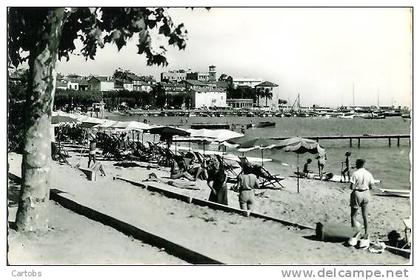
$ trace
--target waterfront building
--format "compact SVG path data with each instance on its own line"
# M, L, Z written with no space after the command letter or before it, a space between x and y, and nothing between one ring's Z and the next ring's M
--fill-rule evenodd
M262 79L252 78L237 77L233 77L232 80L233 85L235 88L239 86L246 86L254 88L257 85L263 82L263 80Z
M254 103L252 99L227 99L226 102L228 107L235 108L252 108Z
M81 77L79 80L79 90L84 91L89 90L89 84L86 78L85 77Z
M214 83L207 83L202 81L196 80L190 80L188 79L180 83L183 84L184 84L186 89L189 90L205 90L216 89L217 87L218 86Z
M216 66L212 65L210 65L209 68L209 79L208 81L212 82L217 80L216 75L217 74L216 70Z
M79 90L79 79L75 78L68 78L67 81L67 89L72 90Z
M150 84L144 81L140 80L141 81L135 81L133 87L134 85L134 91L137 91L148 92L152 91L152 84Z
M187 72L184 70L173 70L175 71L163 72L161 74L161 82L179 82L187 79Z
M257 103L261 106L263 103L265 107L270 106L272 106L273 105L271 101L273 98L273 92L274 88L278 87L278 85L274 83L268 81L264 81L254 86L258 95L257 98L259 99ZM270 100L270 104L269 105L268 100Z
M97 91L113 91L115 86L114 80L112 77L102 76L92 76L88 81L89 86L90 90Z
M160 84L163 88L164 89L166 94L171 95L175 95L181 93L185 93L186 91L186 86L182 83L169 83L161 82Z
M192 73L187 73L186 78L186 80L195 80L205 82L209 81L209 78L210 76L208 72L190 72Z
M214 89L205 89L201 90L196 90L191 93L193 107L197 109L198 108L224 107L227 107L226 98L226 92L222 90Z
M217 72L216 71L216 66L212 65L208 67L210 68L209 69L208 72L188 72L186 75L186 80L195 80L203 82L214 82L217 80L216 77Z
M65 90L67 90L67 81L63 79L59 80L57 78L56 85L56 89Z

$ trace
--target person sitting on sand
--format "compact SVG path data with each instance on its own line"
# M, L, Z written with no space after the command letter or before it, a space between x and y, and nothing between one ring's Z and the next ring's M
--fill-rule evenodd
M254 190L255 189L259 188L259 183L257 178L256 175L252 174L252 170L248 167L244 167L243 170L243 174L238 175L238 180L239 200L240 208L244 210L251 210L253 209L255 197Z
M313 172L309 170L309 165L310 165L312 161L313 160L309 158L304 165L303 169L303 173L305 177L308 177L308 174Z
M207 174L207 170L204 165L203 167L196 159L196 156L192 153L187 153L186 157L185 155L185 160L186 168L187 172L191 174L196 179L202 178L202 179L206 180L208 176Z
M183 163L182 164L183 159L177 156L172 161L171 169L170 174L170 178L172 179L176 179L185 178L191 181L195 181L195 180L185 169L185 167Z
M363 159L356 159L356 171L352 175L350 179L350 188L352 191L350 196L351 218L351 223L352 227L356 227L357 222L356 217L357 217L358 209L361 208L362 215L364 223L365 235L367 239L368 233L368 222L367 218L368 210L368 205L370 198L369 190L373 188L374 179L371 173L364 168L365 160Z
M345 154L346 159L345 160L345 161L341 163L344 164L344 168L341 173L342 177L343 175L344 183L346 180L346 174L350 182L350 161L349 157L351 156L351 152L347 151Z
M214 202L226 205L228 205L227 188L226 182L227 180L227 176L225 172L224 168L217 158L212 158L209 166L207 184L211 190L211 192L208 200Z

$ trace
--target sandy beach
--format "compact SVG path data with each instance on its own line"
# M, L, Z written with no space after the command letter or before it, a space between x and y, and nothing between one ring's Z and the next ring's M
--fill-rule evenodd
M157 231L203 250L206 254L218 256L225 262L231 264L407 264L409 260L387 252L380 254L373 254L368 251L345 247L342 243L330 243L313 240L313 231L287 227L278 223L239 215L189 204L154 193L117 180L111 180L114 175L137 181L143 181L152 171L163 180L168 180L168 168L150 169L143 167L116 167L114 161L101 161L107 173L107 177L98 177L97 181L91 183L80 170L53 162L52 167L52 187L62 190L99 209L110 210L118 216L131 223L140 225L144 228ZM301 193L296 193L296 179L287 178L281 183L285 186L285 190L257 190L256 212L268 214L286 220L314 226L318 222L326 222L346 225L350 223L349 195L348 184L301 180ZM403 198L372 196L371 210L369 215L372 239L385 237L390 230L395 229L402 233L403 227L402 219L410 216L410 199ZM182 263L182 261L167 255L161 255L157 248L152 254L144 253L144 259L128 254L126 258L111 257L106 251L94 256L81 258L76 263L158 263L163 264ZM18 263L26 262L37 263L37 259L24 256L18 250L20 242L31 242L10 230L9 243L10 249L9 260ZM196 181L194 187L199 190L190 190L178 188L161 183L148 182L170 190L207 200L210 192L205 181ZM20 166L19 155L9 154L10 172L19 174ZM87 158L71 152L72 157L68 159L72 165L79 163L83 166L87 167ZM229 190L229 206L238 207L237 193ZM56 259L52 257L43 259L44 263L74 263L68 259ZM132 240L121 234L128 240L127 251L134 250L141 242ZM73 220L68 224L63 220L51 218L52 223L58 223L61 228L73 224ZM64 215L73 215L68 210L62 209L54 212L57 217ZM34 250L44 250L36 246L28 246ZM53 238L59 243L60 238L54 234ZM77 232L77 228L72 228L73 232ZM96 224L89 220L84 222Z

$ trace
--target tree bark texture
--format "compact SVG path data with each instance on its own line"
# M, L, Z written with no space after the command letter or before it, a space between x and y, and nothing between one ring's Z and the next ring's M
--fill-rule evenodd
M19 202L16 223L19 231L40 231L48 229L48 208L51 160L51 143L50 132L52 107L54 98L56 77L56 63L58 56L59 45L64 13L64 8L48 9L46 19L38 26L32 27L37 30L34 34L34 44L29 56L30 79L28 85L25 108L24 147L22 162L22 179L21 194Z

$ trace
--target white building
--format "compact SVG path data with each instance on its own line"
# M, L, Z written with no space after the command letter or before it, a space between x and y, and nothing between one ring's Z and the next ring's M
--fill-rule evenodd
M207 107L207 108L214 107L227 107L226 98L226 93L227 92L218 90L212 89L208 90L197 90L192 93L192 101L194 108L198 108Z
M79 81L76 79L70 78L69 80L68 78L67 85L67 89L72 90L79 90Z
M134 89L134 83L130 81L126 80L124 80L122 86L123 84L123 89L127 91L133 91Z
M67 81L63 80L57 80L56 83L56 89L67 90Z
M114 84L114 80L110 77L98 76L94 76L89 79L88 82L91 90L104 91L113 91L115 86Z
M235 88L238 86L248 86L253 88L257 85L263 82L263 80L262 79L252 78L237 77L233 77L232 80L233 84Z
M142 81L134 81L134 90L137 91L148 92L152 91L152 86L146 82Z
M187 75L186 71L182 70L175 70L177 71L173 71L165 72L161 73L161 82L179 82L185 80Z

